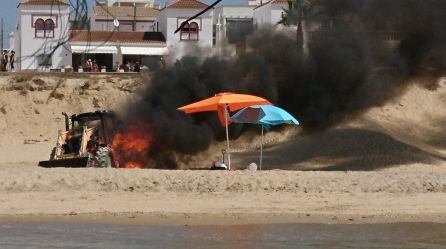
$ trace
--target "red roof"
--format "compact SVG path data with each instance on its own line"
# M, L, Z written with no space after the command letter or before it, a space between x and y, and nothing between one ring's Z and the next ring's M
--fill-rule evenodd
M22 0L19 5L21 4L24 5L70 5L67 3L63 0Z
M86 30L70 30L70 42L84 42L121 43L165 43L165 38L161 32L134 32L130 31L126 32L122 31L108 31Z
M210 6L206 4L197 0L178 0L166 6L165 8L187 9L204 9Z

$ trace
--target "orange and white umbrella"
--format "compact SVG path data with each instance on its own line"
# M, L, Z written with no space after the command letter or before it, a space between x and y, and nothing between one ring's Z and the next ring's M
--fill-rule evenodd
M229 111L233 112L249 106L256 105L270 105L271 103L267 100L263 98L257 96L244 94L226 93L219 93L213 97L202 100L179 108L178 109L188 114L200 112L213 111L217 111L219 119L222 125L225 126L226 130L227 149L228 155L228 165L231 169L230 152L229 135L228 128L229 122L230 124Z

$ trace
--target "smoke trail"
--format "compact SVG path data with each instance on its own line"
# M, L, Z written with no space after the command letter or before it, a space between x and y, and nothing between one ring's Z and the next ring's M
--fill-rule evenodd
M378 0L358 0L352 1L315 0L315 12L309 14L308 23L321 23L320 28L313 31L308 45L309 53L304 57L297 52L295 36L292 32L278 32L267 29L256 31L248 41L249 51L234 58L196 56L186 56L154 72L151 83L140 95L140 101L129 105L124 119L131 123L147 122L151 127L153 142L146 156L150 159L150 167L165 168L177 168L177 155L193 155L208 148L212 141L224 139L224 132L214 112L187 116L175 109L180 106L227 91L246 93L262 96L287 109L301 121L305 130L316 130L325 128L356 115L372 106L381 105L396 95L407 78L423 75L437 76L446 69L445 37L441 27L445 22L445 2L432 0L395 0L390 2ZM234 126L232 135L236 136L242 131L240 127Z

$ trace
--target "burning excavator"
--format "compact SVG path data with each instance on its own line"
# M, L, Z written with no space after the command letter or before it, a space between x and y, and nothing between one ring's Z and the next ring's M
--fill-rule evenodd
M58 134L56 145L52 150L49 161L40 161L38 165L45 168L62 167L78 168L87 167L98 167L102 168L119 167L119 163L116 159L112 149L111 145L116 134L116 123L117 121L115 113L108 111L98 111L68 116L66 113L62 113L65 118L65 131L60 130Z

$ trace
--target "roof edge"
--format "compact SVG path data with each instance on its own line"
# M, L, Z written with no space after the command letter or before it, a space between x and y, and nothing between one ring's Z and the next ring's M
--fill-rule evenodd
M182 0L177 0L173 2L168 5L167 5L161 9L160 10L160 11L170 7L171 6L181 1L184 1ZM190 0L205 5L207 7L211 6L207 4L198 0ZM200 9L202 8L198 8L196 9ZM192 7L191 9L193 9Z

